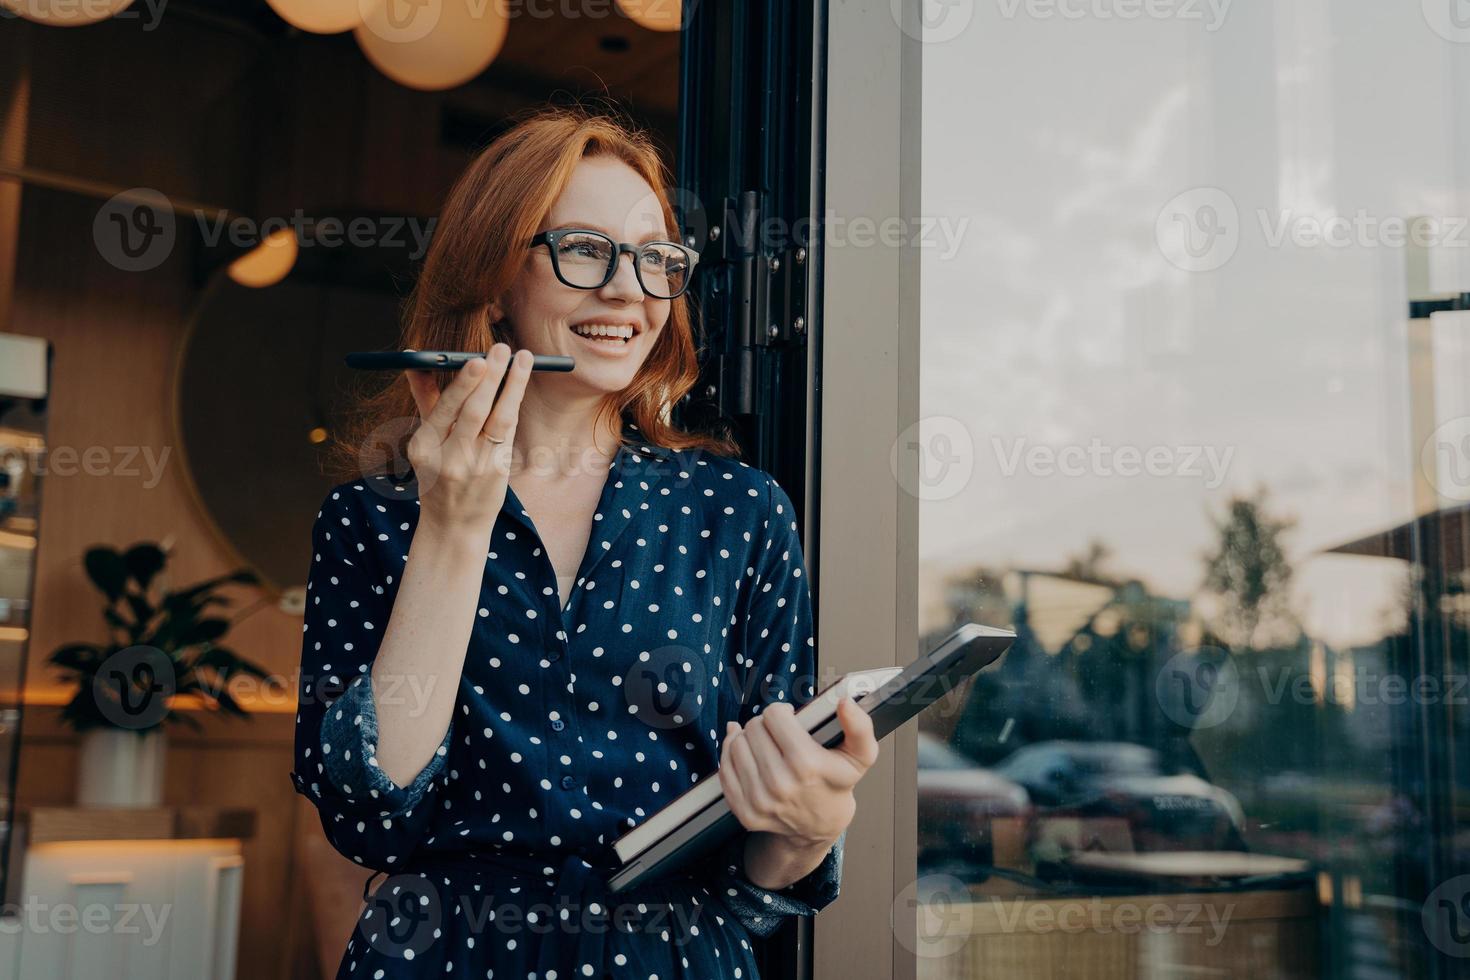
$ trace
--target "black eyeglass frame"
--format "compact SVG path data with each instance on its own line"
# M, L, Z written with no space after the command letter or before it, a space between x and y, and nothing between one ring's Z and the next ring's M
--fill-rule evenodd
M584 289L601 289L615 276L622 254L629 253L634 257L633 266L638 283L647 296L657 299L675 299L687 290L699 260L699 254L681 243L669 240L653 240L639 244L616 242L604 232L589 228L560 228L537 233L531 240L528 247L533 248L543 244L547 245L554 272L560 281L571 288ZM561 237L570 234L590 234L599 236L613 243L614 251L603 279L595 285L580 285L569 281L562 273L557 255L557 244ZM689 265L683 284L678 291L671 296L662 296L654 293L644 284L641 267L638 260L643 249L653 245L671 245L681 250L688 257Z

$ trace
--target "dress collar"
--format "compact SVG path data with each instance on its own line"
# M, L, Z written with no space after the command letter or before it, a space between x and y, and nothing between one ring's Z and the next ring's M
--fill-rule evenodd
M677 475L680 468L676 452L649 442L634 423L625 420L622 429L623 441L611 463L597 507L602 517L591 538L577 574L578 581L592 574L640 509L647 509L658 485L666 476ZM531 518L512 488L508 487L502 512L539 538Z
M673 459L675 454L673 450L650 443L635 423L624 420L622 429L623 449L631 448L642 454L666 461Z

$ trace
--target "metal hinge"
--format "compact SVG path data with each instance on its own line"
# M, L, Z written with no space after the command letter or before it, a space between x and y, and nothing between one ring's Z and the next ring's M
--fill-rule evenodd
M754 414L763 363L775 348L800 348L806 344L808 252L805 241L797 240L791 229L802 226L788 220L769 220L759 191L745 191L738 197L723 200L723 222L711 229L710 242L718 259L731 264L730 322L727 341L717 360L721 411L731 415Z

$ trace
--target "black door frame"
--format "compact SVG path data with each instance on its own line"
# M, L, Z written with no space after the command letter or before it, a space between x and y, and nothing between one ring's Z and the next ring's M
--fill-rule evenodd
M741 444L746 461L773 474L798 508L815 614L817 606L815 453L817 366L821 255L817 234L823 184L824 0L732 0L720 3L685 0L675 207L686 241L701 252L700 274L691 288L701 334L702 371L699 383L678 408L682 422L699 427L720 424ZM811 919L791 920L768 939L755 941L763 978L807 980L812 974Z

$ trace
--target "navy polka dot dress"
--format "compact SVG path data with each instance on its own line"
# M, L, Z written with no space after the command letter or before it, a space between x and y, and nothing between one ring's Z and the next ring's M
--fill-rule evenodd
M749 937L770 934L788 916L814 914L839 894L843 839L811 874L783 890L760 889L743 875L743 833L699 866L613 896L606 888L614 840L701 779L715 778L726 720L750 721L769 702L810 700L815 680L811 603L792 502L770 474L732 458L649 445L631 422L624 425L624 442L608 470L585 555L563 605L552 566L529 516L511 489L495 525L452 721L435 756L409 786L398 786L375 764L375 697L413 697L412 690L374 691L369 671L392 609L419 511L414 482L374 476L336 486L316 516L307 594L292 782L316 808L333 848L374 873L364 885L364 907L337 971L338 978L459 977L546 980L611 976L655 980L758 977Z

